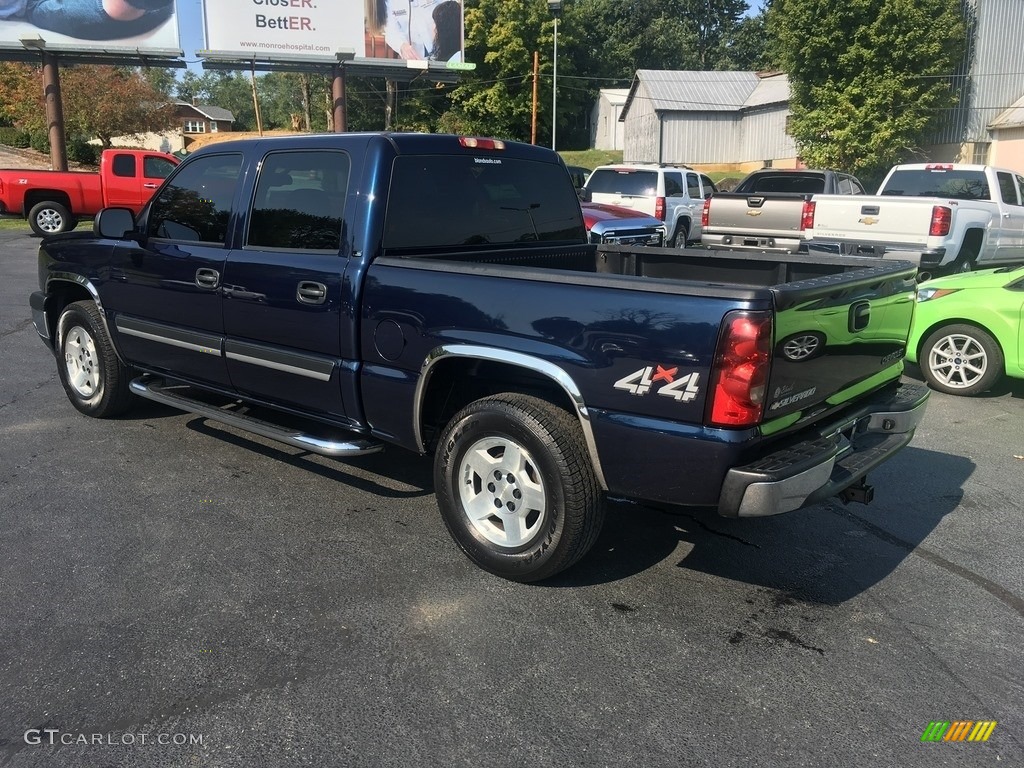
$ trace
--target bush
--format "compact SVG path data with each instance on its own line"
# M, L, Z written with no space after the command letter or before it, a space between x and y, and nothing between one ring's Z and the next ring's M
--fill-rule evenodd
M14 127L0 127L0 144L16 147L23 148L30 146L30 136L27 131Z
M79 137L72 137L67 144L67 157L69 161L87 165L97 165L99 148L89 143L85 138Z
M31 148L44 153L49 153L50 149L50 145L47 133L39 131L31 134L30 144Z

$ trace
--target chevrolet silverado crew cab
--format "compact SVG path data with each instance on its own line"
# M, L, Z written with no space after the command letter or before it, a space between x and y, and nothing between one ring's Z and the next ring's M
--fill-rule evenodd
M937 275L1024 262L1024 175L1010 170L978 165L938 164L895 165L883 181L876 196L817 196L809 228L809 248L819 252L864 255L909 260L919 264L922 279Z
M597 167L590 173L581 191L582 200L624 207L665 221L668 247L682 247L691 241L699 241L701 236L700 217L704 199L718 191L710 178L690 168L649 164L622 164Z
M442 518L457 544L482 568L520 582L546 578L576 562L593 544L602 525L605 495L686 505L716 505L722 515L749 517L787 512L835 495L868 502L867 472L909 443L926 405L927 388L899 381L914 305L914 265L875 259L815 259L588 244L578 198L560 158L548 149L491 139L421 134L337 134L231 141L204 147L180 164L140 215L112 207L97 214L93 234L46 237L39 248L39 288L30 298L34 327L54 354L64 390L74 407L88 416L109 418L145 397L315 453L342 458L392 447L433 454L435 489Z
M791 253L806 252L807 226L813 221L816 194L852 195L865 193L862 184L851 175L828 170L800 169L761 169L751 173L730 193L719 192L704 201L702 213L701 242L706 248L764 251Z
M25 217L34 232L41 236L73 230L81 217L91 217L104 207L126 207L137 213L179 162L174 156L154 151L111 149L102 152L99 172L27 170L0 170L0 213Z

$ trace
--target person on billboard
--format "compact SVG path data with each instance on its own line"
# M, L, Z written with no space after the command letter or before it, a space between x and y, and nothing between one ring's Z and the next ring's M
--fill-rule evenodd
M18 19L24 16L27 0L0 0L0 20Z
M9 19L25 20L42 30L47 30L78 39L99 40L109 40L133 37L150 31L168 20L174 14L174 0L0 0L0 20Z
M462 46L463 26L462 5L455 0L445 0L434 7L432 15L435 29L432 49L430 55L431 60L445 62L461 62L463 58Z
M434 24L432 15L434 8L443 0L387 0L387 18L385 28L385 39L388 45L404 59L427 59L434 45Z

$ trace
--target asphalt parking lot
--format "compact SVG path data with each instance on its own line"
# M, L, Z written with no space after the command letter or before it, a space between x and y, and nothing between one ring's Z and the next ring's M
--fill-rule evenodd
M525 586L502 581L474 567L451 543L433 503L429 461L396 450L340 464L146 402L117 421L87 420L67 403L53 361L31 327L27 298L36 281L35 239L21 233L0 233L0 766L862 766L1024 765L1024 383L1006 384L983 398L965 399L935 394L912 446L871 476L877 496L872 506L829 504L761 521L739 522L613 501L603 537L586 561L551 584ZM930 721L998 721L986 743L921 743Z

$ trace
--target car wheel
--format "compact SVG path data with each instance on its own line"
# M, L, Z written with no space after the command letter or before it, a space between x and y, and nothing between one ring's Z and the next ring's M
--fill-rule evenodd
M685 247L689 233L689 229L685 222L679 221L676 226L675 230L668 244L670 248L680 248Z
M950 266L949 270L949 274L967 273L977 269L978 247L973 242L969 243L964 242L957 257Z
M977 327L964 324L955 324L938 329L925 340L919 358L924 376L933 389L953 395L974 396L989 389L1002 375L1004 364L1003 352L991 334Z
M434 466L435 489L443 521L458 545L473 562L491 573L514 581L529 582L545 579L573 565L593 546L604 519L604 502L579 423L569 413L540 398L518 394L503 394L474 401L454 416L441 434Z
M88 416L106 418L124 412L131 404L132 397L129 388L131 370L120 361L107 334L99 309L93 301L82 301L69 304L62 312L57 323L57 350L59 377L69 399L76 409Z
M33 206L30 210L28 218L30 226L34 233L40 236L56 234L74 229L75 222L68 208L61 204L53 201L44 201Z
M779 345L778 354L788 360L795 362L800 362L812 359L824 351L826 339L824 335L816 332L804 332L786 338Z

